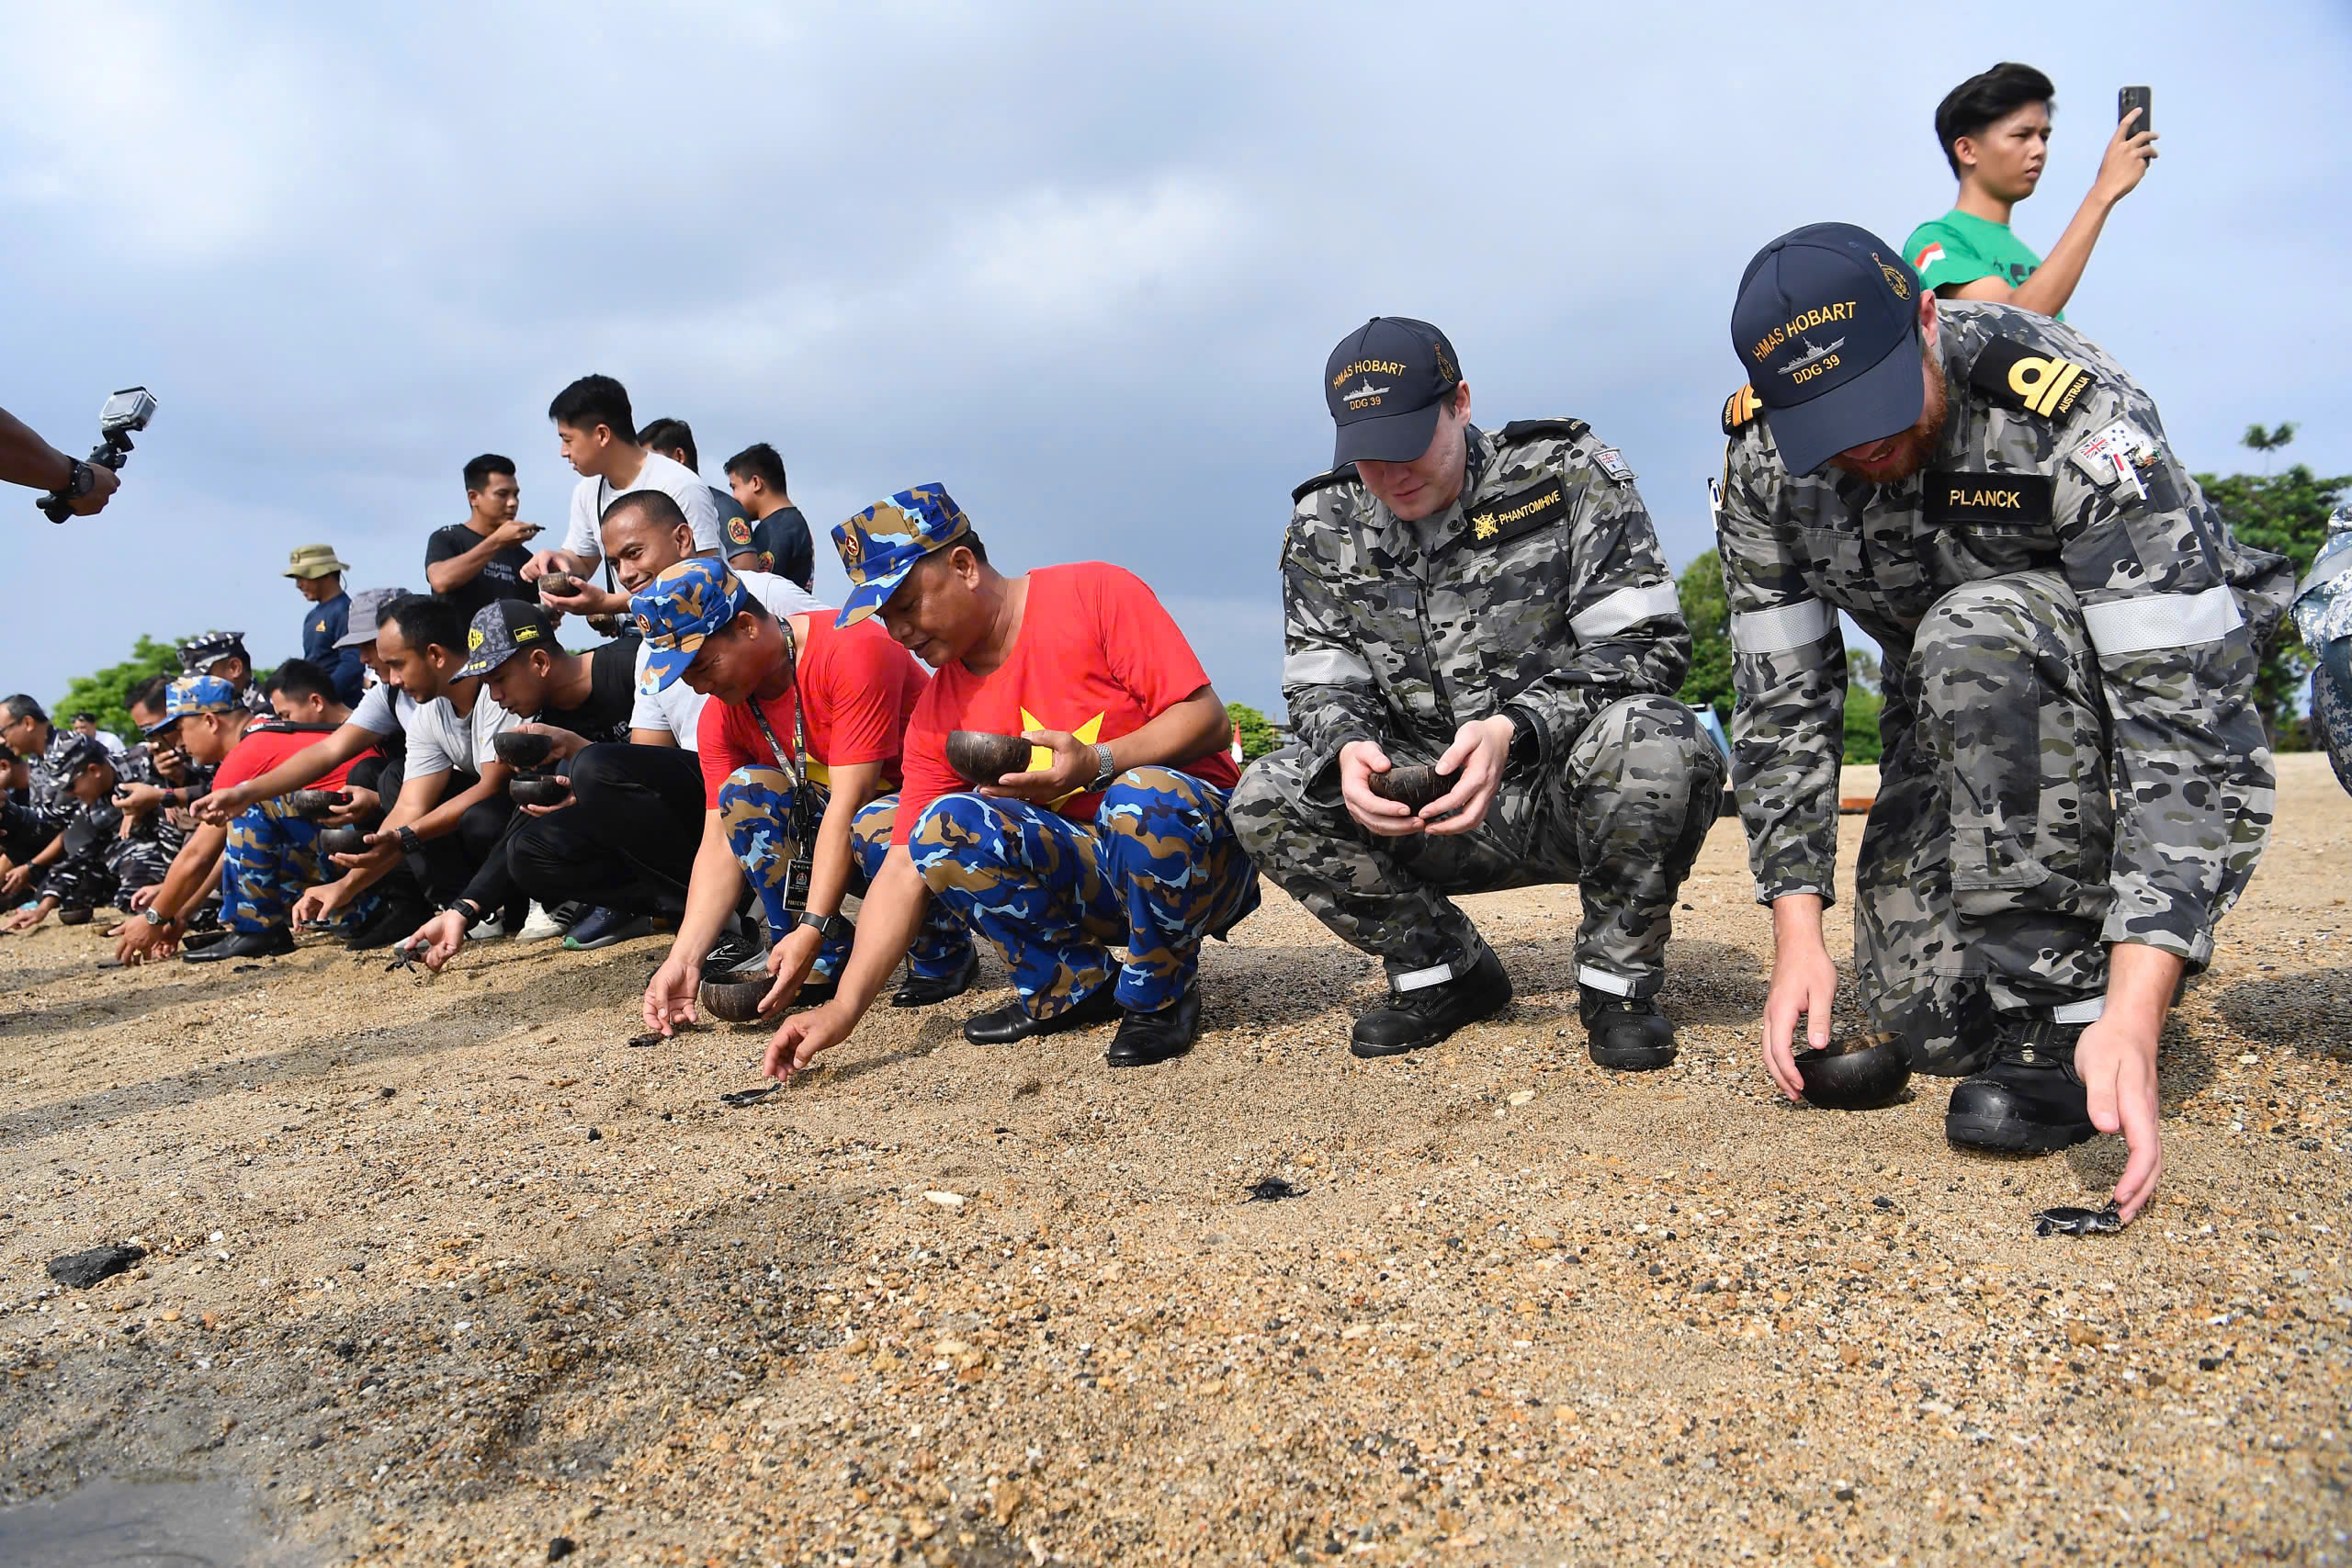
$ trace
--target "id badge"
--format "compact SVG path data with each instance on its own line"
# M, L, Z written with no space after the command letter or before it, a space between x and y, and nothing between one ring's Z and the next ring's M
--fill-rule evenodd
M806 911L814 871L812 856L803 853L794 855L787 864L785 903L787 909L796 912Z

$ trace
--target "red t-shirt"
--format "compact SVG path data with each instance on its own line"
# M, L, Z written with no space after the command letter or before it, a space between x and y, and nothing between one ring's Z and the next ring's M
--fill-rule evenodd
M217 790L232 787L266 774L298 753L328 739L332 732L289 731L266 719L250 725L219 766L211 787ZM342 788L352 767L376 750L372 747L306 786L322 790Z
M928 680L920 663L872 618L841 630L829 612L809 616L798 656L797 688L806 702L807 773L813 783L829 784L831 767L882 761L886 783L895 788L900 774L901 738ZM716 810L721 787L735 770L747 765L775 767L776 758L749 704L712 704L704 708L695 737L709 807ZM789 692L773 701L757 701L780 743L788 750L795 745L793 696Z
M1132 573L1103 562L1084 562L1031 570L1020 632L1006 662L983 678L953 662L937 671L910 721L905 746L905 783L893 842L903 847L919 813L939 795L971 788L946 765L945 737L957 728L1012 734L1039 729L1068 732L1089 743L1114 743L1211 682L1185 637L1149 588ZM1238 769L1221 746L1181 769L1225 790L1238 784ZM1101 795L1088 792L1065 799L1052 808L1075 820L1092 820ZM1031 767L1047 766L1051 754L1033 747Z

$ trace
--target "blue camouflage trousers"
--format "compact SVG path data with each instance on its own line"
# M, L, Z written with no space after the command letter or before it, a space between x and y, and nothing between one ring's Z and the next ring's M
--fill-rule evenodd
M1255 869L1242 852L1227 816L1227 792L1180 771L1148 766L1119 774L1104 793L1091 822L1077 821L1024 800L959 793L944 795L924 809L910 834L910 851L934 900L1001 949L1024 1007L1034 1019L1055 1017L1090 997L1112 977L1112 947L1124 946L1129 953L1116 978L1116 1000L1129 1011L1158 1011L1176 1002L1194 980L1203 937L1223 934L1255 908L1260 896Z
M319 824L295 817L287 808L285 796L257 802L234 818L228 828L222 860L222 923L237 931L263 932L288 926L292 907L304 889L341 874L316 851ZM335 923L356 924L373 911L376 897L370 892Z
M779 768L749 766L732 772L719 792L718 807L726 838L762 902L772 942L791 931L798 917L786 908L788 868L797 848L791 836L793 780ZM962 973L973 951L969 931L935 902L910 950L908 963L911 977L942 980ZM862 895L887 858L895 827L899 795L889 793L866 803L853 819L854 864L848 892ZM852 944L847 940L827 940L811 967L811 978L837 979ZM823 786L811 782L808 816L812 824L821 818L831 797Z

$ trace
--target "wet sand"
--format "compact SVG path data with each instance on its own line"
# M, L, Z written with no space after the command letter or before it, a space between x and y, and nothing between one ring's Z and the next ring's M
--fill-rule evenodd
M2143 1221L2115 1237L2035 1239L2034 1209L2101 1201L2123 1159L2116 1139L2032 1161L1958 1156L1940 1136L1945 1079L1890 1111L1849 1115L1781 1104L1755 1059L1770 942L1734 823L1719 824L1685 893L1666 996L1684 1048L1669 1071L1617 1077L1589 1065L1574 1011L1571 889L1471 900L1519 987L1509 1013L1416 1057L1359 1064L1343 1049L1350 1016L1378 994L1377 971L1277 896L1205 962L1207 1037L1178 1064L1112 1075L1103 1029L1005 1050L967 1044L957 1027L1003 986L924 1013L881 1013L803 1083L739 1110L764 1031L718 1029L634 1050L636 995L664 947L653 939L588 955L493 942L431 982L322 945L244 971L100 971L97 927L0 941L0 1503L62 1498L99 1477L207 1479L253 1498L250 1526L321 1562L543 1563L560 1536L584 1563L1460 1562L2343 1561L2347 1549L2346 1148L2352 1148L2352 808L2316 756L2283 759L2278 829L2265 865L2166 1035L2164 1187ZM82 1292L53 1285L48 1258L131 1237L152 1250L141 1269ZM1267 1176L1302 1195L1244 1202Z

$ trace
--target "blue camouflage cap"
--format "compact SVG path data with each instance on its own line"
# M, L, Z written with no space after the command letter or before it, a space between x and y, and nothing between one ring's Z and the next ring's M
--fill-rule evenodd
M218 714L247 711L235 688L226 679L200 674L178 677L168 684L164 700L164 720L142 730L147 735L155 735L181 718L205 714Z
M639 684L646 693L658 693L673 683L692 661L707 638L729 625L748 604L748 593L738 578L724 563L711 557L692 557L665 569L631 598L631 608L644 635L645 662Z
M940 484L933 483L905 490L861 512L832 530L837 549L853 588L837 617L837 626L848 627L877 612L913 567L928 555L949 546L971 533L969 521Z

